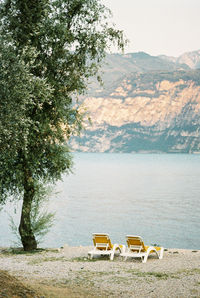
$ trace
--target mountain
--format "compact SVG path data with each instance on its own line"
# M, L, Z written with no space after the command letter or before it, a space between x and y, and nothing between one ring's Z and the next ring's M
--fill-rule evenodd
M136 53L130 53L122 55L123 54L107 54L107 55L101 69L102 73L102 79L104 83L104 87L102 88L99 87L99 83L94 79L90 82L89 87L88 95L95 95L96 92L102 92L102 90L106 90L110 88L116 81L123 78L124 76L129 75L134 72L138 72L161 71L189 70L190 68L189 66L183 63L178 63L174 57L175 61L168 59L168 57L158 56L152 56L146 53L142 52Z
M187 52L178 57L179 58L168 56L162 55L158 56L159 58L164 60L165 61L173 62L174 63L178 65L176 66L183 65L187 65L189 68L194 69L199 69L200 67L200 50L196 50L198 51L188 52Z
M140 152L195 153L200 152L200 69L192 69L184 63L183 64L158 57L153 57L144 53L128 54L129 57L122 57L118 54L107 58L112 62L107 70L109 79L106 83L108 87L100 89L90 89L90 96L83 98L83 104L86 108L91 119L92 125L87 120L85 123L85 129L79 137L73 137L71 140L71 146L75 151L98 152ZM114 76L110 75L114 72Z
M187 65L191 68L194 69L200 69L200 50L196 51L185 53L179 57L178 58L176 61L176 63L180 64L182 63Z

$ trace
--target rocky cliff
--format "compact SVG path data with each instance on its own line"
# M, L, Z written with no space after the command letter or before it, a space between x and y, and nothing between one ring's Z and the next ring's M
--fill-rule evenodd
M101 90L94 90L92 96L84 98L83 105L86 107L92 121L92 125L86 121L85 126L85 130L80 137L74 137L71 141L72 148L77 151L100 152L166 152L195 153L200 152L200 70L190 70L179 65L176 69L175 65L172 71L162 71L157 69L140 72L127 73L119 79L119 78L108 87Z

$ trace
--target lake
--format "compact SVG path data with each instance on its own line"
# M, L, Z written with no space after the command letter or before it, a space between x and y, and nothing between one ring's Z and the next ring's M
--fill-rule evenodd
M109 232L112 242L125 243L125 235L130 234L142 236L146 244L157 244L169 248L183 248L200 249L200 155L180 154L130 154L98 153L74 153L74 174L63 176L63 182L58 182L48 204L48 210L57 212L54 225L40 246L45 247L59 247L66 243L73 246L82 245L92 245L92 232ZM15 239L9 228L9 213L18 225L19 219L18 205L7 204L1 213L0 246L11 246Z

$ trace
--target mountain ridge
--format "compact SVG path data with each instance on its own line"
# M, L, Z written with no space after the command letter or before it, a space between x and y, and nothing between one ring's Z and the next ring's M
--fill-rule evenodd
M86 108L93 123L92 127L86 120L85 128L80 137L76 136L71 139L71 146L75 151L98 152L130 152L128 153L138 152L195 153L200 152L200 69L193 69L188 66L176 62L171 62L167 65L159 61L164 58L155 59L151 56L145 53L138 53L128 57L134 65L137 61L137 67L141 69L141 65L145 65L145 70L142 71L124 72L117 79L111 75L116 66L120 69L121 65L110 65L110 70L108 67L109 78L103 88L99 89L91 88L89 94L83 100L83 104ZM150 70L150 65L154 65L154 70ZM113 60L112 63L116 62L116 55ZM162 64L163 69L158 68ZM118 60L122 57L117 56Z
M184 64L188 66L192 69L199 69L200 67L200 49L195 51L190 52L186 52L177 57L169 56L165 55L161 55L159 56L160 58L165 60L172 61L175 63L180 64Z

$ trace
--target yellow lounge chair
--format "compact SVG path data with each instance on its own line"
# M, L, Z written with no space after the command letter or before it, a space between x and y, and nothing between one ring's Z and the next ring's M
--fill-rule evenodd
M100 233L94 233L93 236L94 249L88 252L88 255L90 259L92 259L94 255L106 255L110 256L110 260L113 260L114 256L114 255L117 251L119 254L122 250L123 252L125 247L124 245L115 244L113 245L108 234Z
M127 235L126 238L127 243L128 247L126 251L124 251L119 255L125 258L125 260L129 257L137 258L141 258L142 262L145 263L146 263L148 256L153 253L157 253L156 254L160 260L161 259L163 258L164 247L149 246L145 246L143 241L141 237L139 236Z

